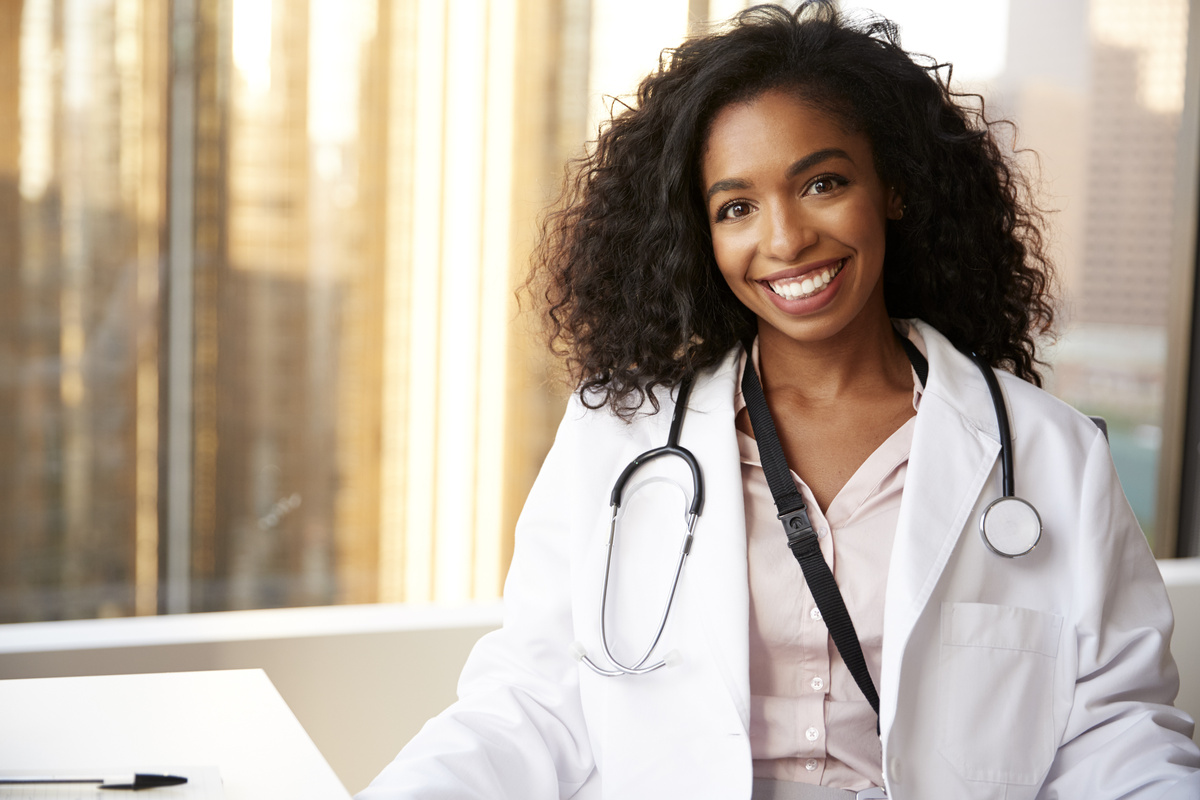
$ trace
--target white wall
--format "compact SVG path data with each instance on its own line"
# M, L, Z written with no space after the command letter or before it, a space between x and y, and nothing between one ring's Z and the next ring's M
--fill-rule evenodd
M474 640L500 624L499 605L448 609L380 605L243 612L0 626L0 679L16 678L251 668L263 668L350 792L361 790L426 720L454 700L457 676ZM1177 615L1172 650L1181 667L1182 683L1178 704L1196 718L1200 713L1200 559L1159 562Z
M1175 705L1186 710L1194 720L1200 719L1200 558L1189 559L1163 560L1159 563L1175 613L1176 623L1172 643L1172 652L1179 666L1182 685ZM1195 740L1200 741L1200 734L1194 734Z

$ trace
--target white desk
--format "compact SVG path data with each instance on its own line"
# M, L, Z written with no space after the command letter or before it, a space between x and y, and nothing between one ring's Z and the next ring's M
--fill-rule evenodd
M0 769L37 772L75 767L182 764L215 765L221 771L227 800L260 800L277 797L292 800L348 800L348 793L262 670L221 671L10 680L0 680Z

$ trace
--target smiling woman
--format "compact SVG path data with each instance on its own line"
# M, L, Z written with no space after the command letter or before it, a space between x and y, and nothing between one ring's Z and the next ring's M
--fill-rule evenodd
M1200 759L1190 718L1172 705L1179 684L1169 654L1171 611L1157 570L1116 477L1106 441L1090 420L1039 389L1037 339L1052 323L1051 272L1036 208L985 115L950 89L946 71L913 62L888 21L849 22L827 2L809 2L793 13L772 5L749 9L724 29L671 49L573 170L563 203L546 217L530 283L545 307L550 343L567 357L579 385L518 525L503 628L480 641L463 671L459 702L429 724L361 796L365 800L405 797L818 798L1194 798L1200 790ZM689 499L686 524L675 500L643 500L666 485ZM656 457L685 449L696 461ZM658 577L675 564L674 584Z
M701 176L701 154L719 112L778 88L806 103L847 139L859 137L870 146L859 158L873 164L878 180L902 202L904 219L888 227L884 293L890 315L929 320L959 348L970 350L1024 378L1040 383L1035 343L1053 324L1052 274L1043 242L1041 211L1026 200L1031 194L1019 169L1001 154L999 139L974 102L961 102L951 95L938 68L892 58L899 50L891 23L875 23L880 38L867 42L833 38L820 58L807 51L785 61L776 52L789 44L773 33L728 55L728 75L709 68L691 41L672 52L670 67L646 78L638 92L638 113L616 116L600 136L588 167L604 165L598 172L579 171L567 202L546 220L545 235L535 256L534 284L545 289L552 341L563 345L588 404L609 403L622 414L631 414L645 398L655 407L654 387L676 384L684 373L714 364L756 324L750 306L714 271L715 209L706 209L714 183L745 179L735 175ZM755 133L728 148L748 158ZM656 143L644 153L623 143ZM640 288L633 295L620 291L632 281ZM622 262L619 272L610 268L613 255ZM816 150L794 155L793 160L814 156Z

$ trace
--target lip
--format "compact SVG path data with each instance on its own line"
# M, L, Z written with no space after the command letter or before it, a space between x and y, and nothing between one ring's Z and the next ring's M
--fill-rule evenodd
M758 280L760 289L777 308L786 314L797 316L812 314L826 307L834 301L843 283L843 277L853 261L848 256L824 261L774 273L770 277ZM843 263L843 267L824 290L812 296L790 300L774 292L769 285L769 281L777 281L802 276Z

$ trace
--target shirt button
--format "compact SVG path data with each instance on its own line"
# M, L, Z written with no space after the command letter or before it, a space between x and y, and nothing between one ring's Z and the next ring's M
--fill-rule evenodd
M814 691L821 691L824 686L824 680L820 677L813 677L811 681L811 686Z
M822 615L819 609L815 607L813 607L810 612L810 616L812 620L818 621L822 621Z
M808 759L805 764L805 769L810 772L814 771L818 768L819 764L816 759Z
M811 742L816 741L819 737L819 731L814 727L810 727L805 733L806 738Z

